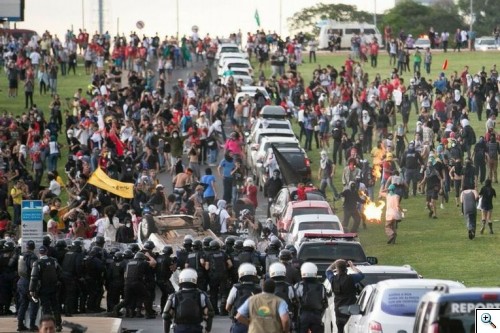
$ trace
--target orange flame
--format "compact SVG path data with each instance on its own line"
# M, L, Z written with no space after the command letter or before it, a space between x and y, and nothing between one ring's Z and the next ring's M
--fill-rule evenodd
M365 217L367 222L373 222L380 223L381 221L383 210L385 206L385 202L383 201L373 202L369 200L364 204L363 209L363 213Z

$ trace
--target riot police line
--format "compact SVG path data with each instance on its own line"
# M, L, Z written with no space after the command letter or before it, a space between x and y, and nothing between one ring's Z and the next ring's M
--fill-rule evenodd
M232 332L246 332L248 328L234 319L238 309L248 297L260 292L260 282L267 277L276 281L276 294L287 302L293 330L297 330L300 324L305 325L316 317L320 321L324 310L327 306L326 293L321 282L316 278L317 268L311 263L301 263L296 257L296 249L292 246L283 247L279 239L273 238L264 253L257 252L255 241L227 237L223 246L218 241L208 237L201 240L186 236L181 249L175 252L171 246L165 246L160 253L154 252L155 244L147 240L142 247L135 243L129 244L127 249L122 251L118 248L105 249L105 242L103 236L98 236L87 251L82 239L76 239L69 245L64 239L52 244L49 237L45 237L37 257L35 253L35 243L29 240L23 252L13 241L1 241L0 246L0 265L2 280L2 299L9 297L14 300L18 322L18 331L37 331L36 320L39 308L43 314L51 314L56 318L57 331L61 331L61 315L68 317L93 313L117 317L154 319L158 314L153 308L156 292L160 293L160 307L166 327L176 327L173 332L186 332L185 325L195 325L196 332L202 321L206 320L205 329L209 329L214 315L230 316L233 321ZM194 303L182 297L186 274L191 282L196 281L195 290L207 300ZM10 315L10 300L8 305L2 305L2 315ZM321 287L305 288L301 285L307 282L321 285ZM303 297L304 290L315 297ZM101 302L105 296L106 308L101 308ZM192 315L200 316L197 321L193 321ZM174 280L173 275L178 275L178 283ZM202 309L194 307L204 305ZM6 285L12 287L8 291Z

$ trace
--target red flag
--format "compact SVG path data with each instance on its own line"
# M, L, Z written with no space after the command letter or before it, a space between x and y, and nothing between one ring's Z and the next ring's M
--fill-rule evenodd
M448 59L446 59L443 64L442 67L443 70L447 70L448 66Z

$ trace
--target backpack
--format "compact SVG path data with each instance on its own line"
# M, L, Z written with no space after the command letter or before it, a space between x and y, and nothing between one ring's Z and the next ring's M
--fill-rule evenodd
M279 297L281 298L287 303L289 311L292 311L293 307L292 300L290 300L289 295L289 290L291 285L285 281L276 281L275 286L275 290L274 294Z
M211 281L219 281L223 279L227 276L227 270L224 253L220 251L219 252L213 253L209 256L209 263L210 267L209 272L209 277Z
M175 324L200 324L203 320L203 316L201 302L201 291L194 289L189 290L182 290L174 294L175 300Z
M238 283L233 286L236 288L236 295L232 309L232 313L234 317L235 316L237 311L241 305L243 305L248 298L256 294L261 293L261 290L259 286L255 284L242 284Z
M308 283L300 282L303 288L303 292L300 301L301 309L311 311L323 311L324 307L323 300L325 295L324 290L324 286L319 283Z
M210 225L210 231L211 229L213 233L217 235L220 235L221 230L220 215L220 211L218 215L217 212L214 216L213 220L211 220Z
M342 132L340 128L338 127L334 127L332 131L332 136L334 140L340 140L342 136Z

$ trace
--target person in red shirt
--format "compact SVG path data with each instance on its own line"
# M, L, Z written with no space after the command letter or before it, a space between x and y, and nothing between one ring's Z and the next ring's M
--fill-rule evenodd
M252 177L248 177L246 181L245 185L243 189L245 195L252 203L255 209L256 209L258 205L257 194L258 190L256 185L255 185Z
M299 201L303 201L307 199L306 194L306 189L304 184L303 183L299 183L297 189L297 200Z
M372 68L376 68L377 66L377 62L379 49L379 45L376 38L374 38L372 43L370 45L370 54L371 66Z

